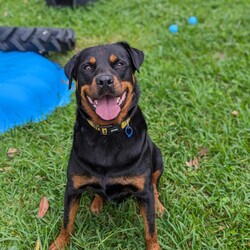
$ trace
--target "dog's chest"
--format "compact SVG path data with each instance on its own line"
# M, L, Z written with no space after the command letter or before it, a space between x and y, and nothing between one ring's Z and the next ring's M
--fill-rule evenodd
M88 138L89 134L83 134L74 146L74 155L78 160L81 164L82 168L95 172L98 174L106 175L110 171L117 171L117 169L123 169L135 163L140 158L141 152L141 139L135 138L127 138L123 132L115 134L112 136L104 136L98 135L90 139Z

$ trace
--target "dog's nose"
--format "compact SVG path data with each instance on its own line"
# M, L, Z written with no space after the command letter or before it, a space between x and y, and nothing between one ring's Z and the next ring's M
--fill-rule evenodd
M104 74L106 75L101 75L96 77L96 82L98 86L102 87L106 86L110 86L113 85L114 81L113 77L112 75L108 75Z

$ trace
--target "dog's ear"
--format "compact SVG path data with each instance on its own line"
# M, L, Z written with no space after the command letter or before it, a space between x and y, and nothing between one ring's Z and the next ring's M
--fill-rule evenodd
M66 65L64 67L64 71L66 76L68 77L69 81L69 89L71 89L71 87L73 79L76 80L77 80L76 77L76 69L79 59L79 57L80 53L79 53L75 55L66 63Z
M125 48L129 54L132 60L134 66L137 71L139 72L140 67L144 60L144 53L141 51L135 48L130 47L130 45L126 42L118 42L118 44L119 44Z

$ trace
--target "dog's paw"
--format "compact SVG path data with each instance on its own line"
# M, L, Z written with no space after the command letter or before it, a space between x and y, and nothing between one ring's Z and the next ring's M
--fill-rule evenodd
M49 250L64 250L65 249L65 245L58 246L60 245L55 242L57 241L54 242L50 245Z
M158 201L155 206L157 216L160 217L162 217L166 210L160 201L158 199Z
M70 243L70 235L65 229L61 229L61 232L60 233L54 242L50 245L49 250L64 250L66 246Z
M150 243L152 244L147 244L146 249L147 250L160 250L160 247L158 243Z
M90 211L91 209L92 213L97 214L99 214L101 211L103 207L103 198L101 196L97 195L95 195L95 197L90 206Z

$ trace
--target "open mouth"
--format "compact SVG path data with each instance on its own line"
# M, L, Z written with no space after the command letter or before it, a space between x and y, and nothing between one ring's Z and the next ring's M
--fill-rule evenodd
M125 102L127 94L126 90L122 95L118 97L114 97L109 95L102 96L101 98L95 100L88 96L87 97L88 100L93 110L95 111L98 116L104 120L112 120L116 118L119 114Z

